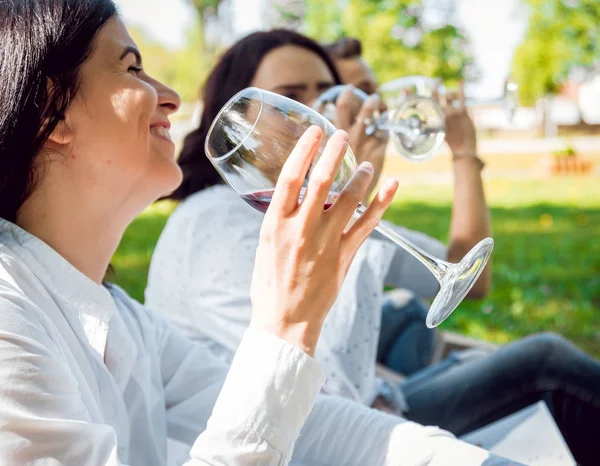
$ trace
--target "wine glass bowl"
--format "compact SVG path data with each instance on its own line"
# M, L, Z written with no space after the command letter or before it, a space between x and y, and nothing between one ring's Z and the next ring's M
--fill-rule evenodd
M315 125L321 128L323 134L319 148L306 177L299 198L300 203L308 186L312 170L336 129L329 120L314 110L286 97L256 88L247 88L235 95L220 111L210 127L205 144L206 156L228 185L250 205L261 212L266 212L270 204L278 178L285 162L294 149L299 138L310 127ZM482 241L457 264L448 263L430 255L405 239L394 229L380 222L376 229L387 238L406 250L427 267L440 283L441 288L428 315L427 326L438 326L456 307L471 288L483 270L490 256L493 245L491 238ZM348 147L324 205L324 210L332 206L358 167L352 150ZM358 219L367 209L359 203L354 215ZM406 126L410 130L420 130L420 122L415 120L413 128Z
M313 104L312 108L331 122L335 122L336 112L336 103L341 94L348 88L348 86L342 85L337 85L328 89L321 94ZM368 94L360 89L353 87L352 113L357 114L362 104L366 101L369 96Z
M444 120L442 110L434 101L418 96L407 96L398 107L389 111L390 130L394 146L401 155L411 161L422 161L433 157L443 142L445 137Z
M443 142L445 137L443 112L437 103L428 95L416 91L407 87L406 92L395 92L392 100L394 104L388 111L375 113L372 118L365 122L367 135L377 135L377 133L387 133L398 151L404 157L412 161L424 160L433 157ZM348 88L343 85L337 85L327 90L316 100L312 108L334 122L337 98ZM354 87L353 114L358 114L360 107L369 96L363 91Z

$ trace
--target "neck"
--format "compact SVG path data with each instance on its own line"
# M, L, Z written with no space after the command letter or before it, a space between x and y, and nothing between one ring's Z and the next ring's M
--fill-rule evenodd
M42 188L33 193L19 211L16 223L22 228L43 241L55 250L81 272L97 283L101 283L128 222L120 220L117 211L96 212L84 199L78 199L69 193L61 192L49 193Z

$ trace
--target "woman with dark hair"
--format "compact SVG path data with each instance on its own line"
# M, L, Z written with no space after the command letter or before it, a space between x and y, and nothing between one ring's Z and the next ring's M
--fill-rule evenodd
M324 52L315 42L291 31L277 30L252 34L240 40L225 53L209 76L205 89L205 111L200 127L186 139L180 162L185 181L172 197L181 201L170 218L159 240L152 260L146 292L146 304L159 311L191 339L204 342L222 359L230 362L251 319L251 281L263 217L223 184L203 151L208 127L222 105L238 91L251 85L278 92L308 104L323 90L338 82L337 72ZM567 440L581 461L594 456L594 438L600 418L600 365L558 336L539 335L508 346L487 357L447 370L419 373L409 379L390 398L409 419L426 424L440 425L458 434L466 433L542 399L546 400ZM437 282L425 268L393 244L372 235L358 251L351 265L338 297L324 324L315 357L328 376L322 390L328 394L339 395L370 406L379 391L375 378L375 364L381 321L380 307L384 283L407 284L424 296L437 293ZM347 92L336 116L336 125L348 131L352 147L358 159L375 161L382 157L385 142L365 135L363 119L369 116L379 103L374 96L359 111L351 109L351 94ZM420 233L402 230L410 239L433 254L445 257L448 251L444 245ZM347 464L357 453L352 441L346 442L339 431L336 439L323 435L323 444L348 443L347 460L338 459L335 464ZM307 446L302 442L297 445L298 452Z
M167 437L187 445L188 465L287 465L297 440L294 463L335 465L450 464L449 458L464 457L464 464L481 464L488 456L483 450L461 443L439 429L426 428L338 399L317 396L323 375L312 358L321 328L354 254L390 203L398 183L391 182L380 191L361 220L348 227L355 206L364 195L373 177L373 165L363 163L334 206L324 212L322 205L349 140L342 131L333 136L313 173L326 183L310 183L302 204L297 202L308 168L323 135L316 127L307 131L291 154L262 227L253 281L252 323L244 335L230 368L218 360L203 346L186 339L167 322L127 296L119 287L101 283L110 259L127 225L147 204L176 188L181 179L169 133L169 116L179 108L179 96L144 73L140 53L124 27L111 0L20 0L0 3L0 381L0 456L2 464L113 465L163 465L167 463ZM361 439L352 450L347 445L356 437Z
M304 36L289 30L278 29L267 32L257 32L246 37L225 53L209 77L204 87L203 96L203 110L199 127L188 135L178 160L183 172L183 182L169 197L175 200L183 200L193 193L205 188L223 183L221 177L208 162L202 151L196 150L204 145L209 127L219 111L231 97L254 81L273 91L309 105L324 91L342 82L331 59L317 43ZM296 70L309 76L314 77L314 65L318 68L317 79L305 79L300 73L290 76L289 71ZM342 100L342 105L351 105L351 97L348 93ZM277 80L271 80L273 65L278 67ZM383 145L379 143L378 149L381 153ZM301 64L309 64L308 68L303 68ZM292 67L286 67L285 60ZM261 70L262 77L256 75ZM312 56L318 57L316 63ZM269 60L263 61L266 56ZM283 56L284 62L280 61Z

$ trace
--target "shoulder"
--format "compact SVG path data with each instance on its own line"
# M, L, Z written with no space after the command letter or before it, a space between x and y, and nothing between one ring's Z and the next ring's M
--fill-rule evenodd
M215 219L219 219L233 216L242 217L248 219L256 218L260 219L263 216L257 212L241 199L237 193L227 185L217 185L196 193L181 203L176 212L180 210L182 214L210 217L204 219L205 221Z
M7 270L5 256L0 258L0 351L3 359L11 354L15 355L33 352L39 353L42 348L45 353L50 353L58 356L60 352L57 343L59 339L59 332L54 321L61 318L60 314L53 302L41 292L35 281L35 276L28 277L26 268L17 266L13 262L11 270Z
M232 232L232 228L238 231L254 231L261 226L263 215L256 211L242 200L230 187L223 185L217 185L194 194L181 203L172 214L167 223L164 233L170 235L176 234L181 242L185 233L202 236L212 234L228 236Z

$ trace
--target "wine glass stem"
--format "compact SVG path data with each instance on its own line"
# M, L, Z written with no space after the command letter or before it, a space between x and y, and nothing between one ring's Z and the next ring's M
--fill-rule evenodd
M412 255L428 268L437 279L440 282L448 269L452 264L439 259L432 256L420 248L404 238L394 230L380 221L376 228L377 231L404 249ZM361 203L355 211L354 218L358 218L367 210Z
M407 125L400 122L391 123L389 118L385 112L382 116L375 121L375 125L377 130L384 131L393 131L402 134L407 137L411 138L415 138L415 131Z
M468 107L472 108L474 107L498 105L500 106L503 105L504 101L504 97L499 97L501 98L489 99L485 100L467 99L465 101L465 106Z

